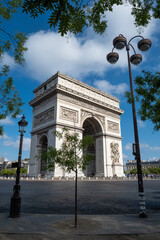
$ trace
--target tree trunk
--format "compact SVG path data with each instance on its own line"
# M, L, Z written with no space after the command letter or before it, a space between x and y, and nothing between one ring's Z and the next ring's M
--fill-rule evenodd
M76 166L75 179L75 229L77 226L77 168Z

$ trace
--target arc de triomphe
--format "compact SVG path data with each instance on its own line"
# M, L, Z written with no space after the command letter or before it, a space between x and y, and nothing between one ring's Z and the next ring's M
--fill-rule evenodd
M119 177L123 176L123 165L121 136L120 117L123 112L120 108L118 99L86 84L61 73L58 72L34 90L34 99L30 101L30 104L33 108L33 123L31 135L31 147L29 167L29 176L36 176L39 174L52 174L47 172L44 162L36 157L40 149L46 150L48 145L58 148L61 143L53 134L53 130L60 130L64 127L67 127L71 130L79 132L80 138L85 134L92 134L94 138L94 145L91 150L94 155L94 159L87 167L86 171L79 175L94 176L98 176L111 177L115 175ZM53 174L55 177L64 176L68 176L68 174L63 172L61 169L56 166Z

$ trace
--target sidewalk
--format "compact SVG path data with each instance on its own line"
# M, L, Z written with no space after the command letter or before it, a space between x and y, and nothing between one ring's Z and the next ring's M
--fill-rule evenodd
M42 214L21 214L20 218L10 219L8 218L8 214L0 214L0 240L8 240L12 239L17 240L23 239L24 240L79 240L87 240L135 240L133 239L140 240L160 240L160 213L154 213L147 216L149 217L145 219L139 218L136 214L124 215L78 215L78 226L76 229L74 226L74 215L64 215Z

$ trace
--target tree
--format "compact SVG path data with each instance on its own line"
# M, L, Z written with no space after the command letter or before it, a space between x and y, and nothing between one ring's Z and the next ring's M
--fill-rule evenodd
M14 176L16 175L16 168L10 169L5 169L7 168L3 169L0 173L2 176L7 176L5 177Z
M158 167L149 167L147 168L142 168L142 174L147 174L145 175L154 174L160 174L160 168ZM130 174L137 174L137 168L130 170Z
M20 169L20 173L23 174L27 174L27 169L23 167L23 168Z
M136 26L145 26L148 24L152 17L156 18L160 18L160 0L152 1L154 0L100 0L96 1L70 0L24 0L23 7L23 11L30 14L33 18L35 18L49 11L50 16L48 20L50 26L58 29L62 36L68 32L68 31L72 32L76 34L83 31L84 27L92 26L95 32L102 33L106 30L107 26L107 22L105 19L107 11L113 11L113 5L122 5L128 3L132 5L132 14L135 18L135 22Z
M148 167L148 169L151 175L152 174L160 174L160 167Z
M135 168L129 171L131 172L128 173L133 174L137 174L137 168Z
M154 126L154 130L157 131L160 129L160 72L157 72L154 74L148 71L142 71L143 75L144 76L137 76L134 81L136 85L135 92L135 99L140 105L140 110L139 108L138 113L140 116L142 121L151 120Z
M17 32L15 35L11 35L7 30L2 27L3 23L4 22L0 21L0 30L1 34L0 45L0 59L1 63L0 68L0 76L1 80L0 87L0 119L5 119L7 115L11 115L14 119L21 111L21 108L23 104L21 99L15 87L14 86L12 77L8 77L9 71L9 66L7 65L3 65L3 59L8 51L13 54L15 62L22 65L24 61L23 54L27 49L23 46L26 40L26 38L23 33L21 33ZM22 0L9 0L7 1L1 1L0 6L0 15L1 19L5 21L5 20L9 21L14 13L16 13L18 8L22 5ZM3 133L3 126L0 126L0 135L4 134Z
M55 163L65 171L69 173L73 171L75 174L75 227L77 227L77 186L78 170L85 170L86 167L93 158L93 156L89 154L88 153L87 148L93 144L93 137L88 135L84 136L81 140L77 132L71 133L68 128L63 128L61 132L59 131L55 131L54 134L59 140L63 140L61 147L58 149L54 148L51 146L49 146L47 152L41 151L40 154L41 159L46 161L48 170L53 171L55 167Z

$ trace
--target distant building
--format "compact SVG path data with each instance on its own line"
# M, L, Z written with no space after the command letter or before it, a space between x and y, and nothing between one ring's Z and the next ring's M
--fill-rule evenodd
M10 161L6 158L4 157L0 157L0 171L1 171L6 168L9 169L13 168L12 167L12 163L17 161ZM26 161L25 159L21 161L21 166L22 168L26 168L28 173L29 171L29 161Z
M160 159L158 160L151 161L147 160L146 161L144 160L141 161L142 165L142 168L155 167L159 167L160 169ZM136 160L128 160L126 164L126 172L128 173L133 169L137 168L137 165Z
M6 157L0 157L0 171L4 169L5 168L7 168L8 160Z

